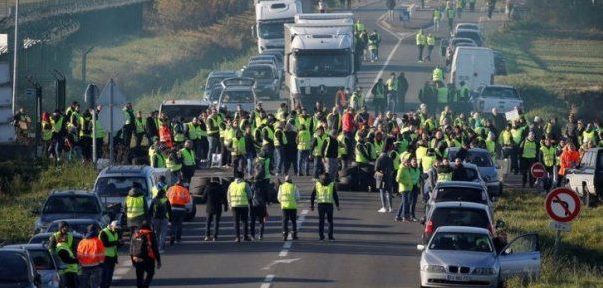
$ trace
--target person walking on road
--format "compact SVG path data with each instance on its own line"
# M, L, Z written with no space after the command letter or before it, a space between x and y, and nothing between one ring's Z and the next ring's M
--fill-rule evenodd
M520 169L522 176L522 187L526 188L525 187L529 180L529 187L533 189L534 183L534 179L530 172L531 166L536 162L537 158L537 153L539 150L539 145L535 138L534 132L530 131L527 138L520 144L521 157L520 160Z
M61 234L55 239L56 243L54 250L61 261L65 265L61 268L61 272L64 288L79 288L79 281L78 276L80 269L79 262L74 253L69 240L68 234ZM73 240L71 237L71 241Z
M416 43L418 50L418 62L421 63L423 62L423 55L424 49L427 44L427 39L422 29L420 29L416 36Z
M288 223L291 222L292 227L292 231L291 240L298 240L297 233L297 203L300 198L300 194L296 185L292 183L289 174L285 178L285 182L280 185L278 191L277 198L281 206L282 214L282 225L283 241L287 241L289 234L289 228Z
M399 82L397 77L396 79L396 74L392 72L385 84L387 90L386 94L387 108L390 111L394 111L396 110L397 102L395 98L398 96L400 86L399 88Z
M434 31L439 31L439 28L442 15L442 12L439 7L436 7L433 12L433 19Z
M130 257L136 272L136 282L138 288L149 288L155 272L155 267L161 270L161 261L155 234L152 230L149 222L145 220L142 224L140 229L132 235L130 246Z
M431 33L430 32L427 36L426 40L427 46L427 53L426 60L429 62L431 62L432 51L433 51L435 44L436 39L434 35Z
M112 221L108 226L101 230L98 236L105 248L105 258L103 264L102 278L100 286L102 288L109 288L111 285L115 267L118 262L118 249L120 245L120 240L119 231L120 227L118 221Z
M181 169L183 177L184 182L189 183L194 175L197 165L196 154L193 145L193 141L187 139L184 143L184 148L180 149L179 153L182 159L182 167Z
M332 179L336 180L339 167L338 165L338 161L339 143L337 139L337 134L336 130L332 130L330 134L327 136L322 148L321 155L322 155L326 165L325 170L330 175L334 175Z
M329 224L328 239L331 241L336 240L334 239L333 220L333 203L339 211L339 200L334 181L333 181L328 173L322 173L318 181L316 181L315 187L311 195L311 210L314 211L315 203L317 203L319 218L319 237L321 241L324 240L324 231L325 217Z
M392 185L394 166L393 160L389 156L388 149L384 149L381 153L377 159L375 163L375 172L376 188L379 189L382 208L377 211L380 213L392 212L391 197L392 199Z
M248 225L249 205L251 198L251 192L248 184L243 180L243 175L239 172L236 177L234 182L229 185L227 193L227 198L229 205L232 210L236 236L235 238L235 242L241 242L241 235L240 226L242 221L244 228L244 241L251 241L248 235Z
M298 152L297 161L297 169L300 176L309 175L309 168L308 159L310 156L310 150L312 142L312 137L309 131L305 125L301 123L297 136L297 140L296 138Z
M222 208L224 212L228 212L228 203L226 193L226 191L215 178L212 178L209 183L205 188L203 195L202 201L206 203L206 227L204 241L217 241L218 239L220 222L222 213ZM214 222L214 231L212 236L211 230L212 222Z
M181 241L182 231L182 227L186 212L186 207L191 201L191 196L188 188L184 186L182 179L179 179L175 184L168 189L167 193L167 197L170 203L171 208L172 212L171 217L171 232L170 243L172 246L176 240L179 244Z
M82 268L80 278L81 280L80 287L85 288L96 288L100 287L103 271L103 263L105 260L105 248L102 241L98 237L98 232L96 227L92 224L87 227L87 232L84 238L79 242L77 250L77 258Z
M256 239L256 232L255 225L258 221L260 225L258 240L262 240L263 238L265 227L265 219L267 216L267 204L269 201L269 192L270 186L269 181L265 177L265 173L264 169L257 169L260 171L256 171L256 175L255 182L251 190L250 221L251 239L254 240Z
M411 221L416 222L418 221L416 217L416 208L417 200L419 196L421 181L420 181L422 173L422 169L418 167L418 162L416 158L412 158L410 162L410 170L409 170L413 186L411 190L410 199L410 203L409 212Z
M452 32L453 28L454 20L456 16L456 11L452 5L448 5L445 10L445 14L447 18L448 22L448 26L449 32Z
M377 114L386 112L386 100L385 95L386 97L387 88L384 83L383 79L379 78L377 82L372 86L371 92L373 96L373 102L375 109L375 113Z
M129 229L131 234L133 234L137 228L141 226L143 220L146 220L148 216L148 207L146 199L142 191L139 183L135 182L132 187L129 191L124 203L123 207L123 213L126 217L126 224Z
M150 207L150 217L153 229L155 233L158 237L158 248L160 252L164 252L165 244L167 237L168 229L170 221L173 219L172 214L172 208L169 200L166 196L166 192L164 188L159 188L156 196L152 199Z
M398 221L408 222L410 218L410 207L411 195L413 186L412 179L410 171L410 160L406 158L399 168L396 177L396 181L399 186L398 190L402 197L402 201L396 215L395 220Z
M397 99L395 99L393 107L388 107L388 110L394 113L399 112L405 112L405 98L409 87L409 83L406 77L405 76L404 72L400 72L397 77Z

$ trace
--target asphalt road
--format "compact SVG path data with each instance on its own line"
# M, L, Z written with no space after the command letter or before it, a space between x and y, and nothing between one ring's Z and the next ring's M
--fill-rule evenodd
M418 263L419 255L415 248L423 226L417 223L404 223L394 222L394 213L376 213L380 206L378 193L340 191L341 211L335 211L335 241L319 241L317 230L317 211L309 211L309 196L314 184L308 176L295 179L303 197L298 209L300 231L298 241L281 241L280 210L276 205L269 207L269 220L264 241L233 243L234 231L230 211L223 216L220 237L218 242L204 242L201 238L205 230L205 206L198 205L197 217L191 222L185 223L183 242L167 248L162 256L163 266L156 274L152 286L157 287L378 287L417 287L419 275ZM354 10L357 16L362 19L370 31L376 29L382 34L381 61L364 65L358 76L361 86L368 90L378 76L386 79L391 72L405 72L410 84L406 102L416 106L418 90L431 75L433 64L417 63L414 37L411 33L387 29L377 23L384 12L382 0ZM114 287L135 287L135 275L128 258L123 255L114 276ZM399 206L401 200L397 198L393 200L395 209ZM277 105L278 100L265 106ZM436 55L433 61L440 61Z

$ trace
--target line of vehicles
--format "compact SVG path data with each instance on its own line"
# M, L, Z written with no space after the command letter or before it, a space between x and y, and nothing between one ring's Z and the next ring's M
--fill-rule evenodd
M506 112L523 107L523 99L514 87L506 85L494 85L494 75L506 75L506 61L502 54L489 48L483 47L484 41L482 32L478 24L474 23L458 23L452 33L450 38L442 40L441 47L441 52L447 66L450 66L450 74L448 78L448 83L453 84L457 87L461 87L463 81L472 92L470 102L474 111L479 112L489 112L492 108L496 108L500 112Z
M474 148L468 150L463 165L464 172L462 180L453 175L452 181L437 182L430 192L430 196L426 206L425 217L421 222L424 226L421 241L416 247L421 252L420 267L420 287L502 287L505 280L515 277L530 279L540 276L540 248L537 234L522 235L508 242L497 230L501 228L503 222L495 221L492 201L502 193L502 185L497 172L497 166L486 149ZM451 163L457 158L458 148L449 148L446 154Z

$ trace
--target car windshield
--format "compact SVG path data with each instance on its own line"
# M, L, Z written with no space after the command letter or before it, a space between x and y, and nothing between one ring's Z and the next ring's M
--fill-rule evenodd
M246 91L227 91L223 92L222 100L222 104L231 103L253 103L254 101L253 93L250 89Z
M351 74L351 58L349 53L346 49L341 51L325 52L313 52L305 53L301 52L296 54L292 59L291 63L294 74L300 77L344 77Z
M64 214L79 213L98 214L101 210L98 202L96 198L91 196L74 196L71 195L67 196L50 196L43 209L43 214Z
M473 31L460 31L455 34L455 37L464 38L468 38L472 39L477 42L480 40L480 37L478 33Z
M466 226L483 228L487 228L490 224L486 210L482 209L476 209L465 207L439 207L434 210L430 220L435 227L448 226Z
M218 101L221 93L223 89L221 85L215 85L212 89L208 100L212 101Z
M55 265L51 255L48 250L36 249L34 250L28 250L34 266L36 270L55 270Z
M29 282L28 271L28 264L26 260L20 255L16 253L7 251L0 251L0 283Z
M233 73L233 74L217 76L213 76L208 78L205 86L208 90L208 88L212 88L216 85L219 85L222 80L234 77L236 77L236 74Z
M479 30L479 27L475 26L477 25L471 24L460 24L457 26L457 30L465 29L470 30Z
M265 39L278 39L284 37L284 23L293 23L294 19L292 18L285 21L282 21L260 22L258 26L258 33L260 38Z
M145 178L141 177L103 177L98 179L95 189L96 193L101 197L126 197L129 191L135 183L140 184L142 191L148 191L147 183Z
M465 159L466 162L471 163L479 167L494 167L494 165L491 156L488 152L482 151L473 151L469 150ZM456 158L457 151L456 150L454 151L450 151L448 152L449 158L451 160Z
M174 119L177 117L183 117L185 122L191 121L193 117L198 117L201 113L206 111L209 105L177 105L179 104L171 105L165 105L165 104L161 106L161 113L164 113L170 119Z
M474 233L450 232L437 232L430 243L429 249L434 250L470 251L475 252L485 252L492 253L493 251L489 236L488 234Z
M78 233L84 235L87 233L87 228L90 224L94 225L97 229L97 231L100 231L101 227L96 223L69 223L69 226L70 230ZM49 227L46 232L51 233L58 232L59 228L58 227L59 224L57 220L57 222L53 222Z
M456 38L455 40L454 38L451 44L454 46L457 45L457 46L461 43L469 43L474 44L476 43L472 40L467 38Z
M486 204L488 199L484 199L484 194L483 196L482 190L473 188L461 187L442 187L437 190L436 196L434 200L436 202L459 201L479 203Z
M261 79L273 79L274 77L273 69L271 67L267 66L250 66L252 67L248 67L243 71L242 76L245 77L252 78L256 80Z
M485 87L482 91L480 95L482 97L486 98L490 97L494 98L511 99L516 99L518 100L520 98L515 89L514 88L500 87Z

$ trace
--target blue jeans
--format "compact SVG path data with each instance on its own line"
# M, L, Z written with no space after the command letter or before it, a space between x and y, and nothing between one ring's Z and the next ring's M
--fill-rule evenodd
M402 196L402 201L399 208L397 212L396 218L402 218L402 214L405 218L409 218L410 210L411 191L403 191L401 192Z
M219 138L215 137L208 137L208 151L207 158L209 162L209 166L211 166L211 162L212 160L211 158L213 153L217 153L218 152L219 144Z
M309 173L309 169L308 158L310 154L310 150L298 150L298 157L297 162L298 170L300 174L305 173L304 175L308 175Z
M323 158L321 157L314 157L314 178L318 179L320 175L321 174L326 170L322 161ZM331 175L330 175L331 177L333 176Z
M183 209L176 209L172 208L172 218L171 225L172 223L171 232L171 238L178 241L181 239L183 223L186 211Z
M382 206L382 208L391 209L392 205L391 197L391 193L388 189L384 189L383 188L379 189L380 194L380 198Z
M282 172L284 164L284 148L280 146L279 147L275 147L275 157L274 162L276 166L275 167L276 173L280 174Z
M168 226L169 222L167 218L165 219L154 219L152 220L153 226L154 231L158 239L158 248L160 251L165 249L165 242L167 238L168 228Z
M416 185L415 185L410 193L410 217L415 218L416 214L415 215L417 201L419 194L419 187Z
M103 268L101 263L99 265L91 267L83 267L80 277L80 287L85 288L99 288L101 283L102 279Z
M396 106L396 99L397 91L392 91L386 95L387 103L387 111L395 112Z
M248 175L253 175L254 171L253 164L254 159L253 155L248 154L246 157L247 165L247 171Z
M112 278L114 273L114 269L117 262L117 257L113 258L105 257L105 260L102 265L103 267L102 275L102 279L100 287L103 288L108 288L111 286L112 282Z

